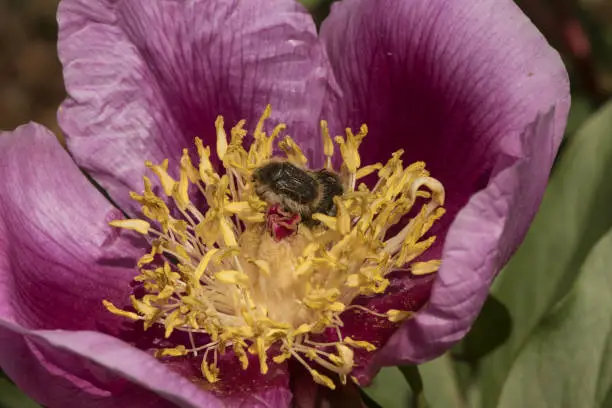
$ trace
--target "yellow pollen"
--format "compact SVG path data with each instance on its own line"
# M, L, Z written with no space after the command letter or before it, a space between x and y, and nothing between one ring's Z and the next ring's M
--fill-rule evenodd
M130 319L143 321L145 329L155 325L164 326L166 338L176 330L188 333L192 345L159 349L156 354L160 359L190 355L201 358L202 377L212 383L224 378L218 357L231 349L244 370L249 366L248 354L257 356L261 373L265 374L273 364L281 364L291 357L304 365L315 382L333 389L336 382L317 370L318 366L338 375L341 382L346 383L355 365L354 350L375 351L374 344L342 335L342 312L357 309L396 324L413 316L414 312L393 309L380 313L352 304L356 297L384 294L389 285L388 275L394 271L409 271L415 275L435 273L441 264L438 260L415 262L436 240L428 235L433 223L443 215L445 194L442 184L430 176L421 161L404 167L399 150L387 162L362 166L358 149L369 131L364 124L356 134L347 128L344 136L331 137L326 122L321 121L325 167L336 172L344 185L345 193L334 198L336 214L314 214L317 225L309 227L301 222L294 234L277 242L267 231L266 216L269 205L257 195L252 175L254 170L278 158L271 156L275 142L284 151L286 160L308 171L307 159L296 142L288 136L279 137L286 125L277 125L269 135L263 130L272 110L268 105L253 133L253 142L245 147L245 121L241 121L227 133L221 115L215 123L217 137L216 155L222 163L223 172L216 172L211 160L211 149L196 137L195 146L200 163L193 164L187 148L182 153L177 181L168 174L168 159L158 165L148 162L147 166L156 176L165 196L158 196L150 179L144 176L144 192L130 194L140 205L145 219L114 220L110 225L135 231L150 239L151 251L139 259L140 274L134 279L143 285L146 293L142 298L131 297L133 311L121 310L106 300L103 305L112 313ZM198 190L208 203L205 211L192 202L190 193ZM357 180L376 173L379 181L371 188ZM341 168L333 169L332 158L335 150L341 152ZM324 331L338 334L329 342L317 343ZM207 339L205 344L195 344L201 338ZM407 222L405 215L414 214Z

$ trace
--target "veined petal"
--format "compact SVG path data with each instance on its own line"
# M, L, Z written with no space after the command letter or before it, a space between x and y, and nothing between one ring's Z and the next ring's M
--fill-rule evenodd
M43 405L51 407L79 408L85 406L94 408L133 407L171 408L178 406L187 408L224 407L218 399L194 385L187 379L175 373L151 356L115 338L101 333L86 331L63 331L29 330L0 316L0 366L23 390Z
M160 163L165 157L177 164L183 148L192 146L194 137L200 136L207 146L215 143L214 119L220 114L233 123L243 118L254 124L268 102L275 107L272 120L282 116L292 134L310 141L310 152L322 143L311 134L318 134L318 120L327 83L328 66L322 46L318 42L313 21L301 6L291 0L257 0L242 2L225 0L164 1L64 0L59 7L59 54L64 67L65 82L70 98L66 100L59 114L59 121L66 134L68 145L78 164L86 169L110 194L121 207L126 209L133 205L127 191L141 191L144 160Z
M401 147L406 151L405 162L424 160L435 178L444 184L447 193L446 214L431 232L439 238L428 254L434 258L441 253L443 261L432 290L430 306L415 319L408 321L376 360L372 373L380 363L417 362L436 357L465 334L484 301L490 283L522 240L542 197L549 172L564 130L569 106L569 87L567 74L560 58L514 2L509 0L418 0L403 2L388 0L346 0L336 3L320 31L342 94L330 94L323 116L332 124L354 127L367 122L370 136L362 148L364 165L379 161ZM343 131L336 126L332 132L337 135Z
M120 303L127 298L131 280L135 274L135 262L142 250L133 246L126 233L110 227L107 223L122 216L94 187L81 172L50 131L37 124L27 124L11 132L0 133L0 248L0 316L37 329L119 330L120 320L110 316L102 304L102 299L110 298Z
M101 300L110 298L122 305L127 298L137 256L144 252L131 245L127 235L107 225L109 221L121 215L87 180L50 132L40 125L28 124L14 131L0 133L0 227L0 367L24 390L42 404L49 406L76 407L88 406L95 407L134 406L171 407L167 399L180 402L184 407L197 407L201 400L215 407L216 399L169 370L153 358L118 339L99 333L72 330L100 330L115 334L122 330L120 320L106 311Z

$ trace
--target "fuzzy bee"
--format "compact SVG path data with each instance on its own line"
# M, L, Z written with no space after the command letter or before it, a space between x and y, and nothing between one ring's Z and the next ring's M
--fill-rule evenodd
M315 213L322 213L328 215L335 215L336 210L333 198L343 194L344 190L339 176L333 172L328 170L308 171L286 161L274 161L257 168L253 173L253 180L256 186L255 190L259 197L271 205L275 212L279 211L289 216L296 214L300 215L300 221L306 225L311 226L318 224L311 216Z

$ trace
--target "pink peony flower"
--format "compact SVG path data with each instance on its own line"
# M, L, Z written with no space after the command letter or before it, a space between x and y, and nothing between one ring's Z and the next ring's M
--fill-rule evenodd
M482 306L492 280L520 244L539 205L565 125L569 104L568 78L560 58L511 0L344 0L336 4L317 36L312 20L302 7L290 0L62 0L59 11L59 50L69 96L58 113L71 157L47 130L33 123L0 135L0 367L26 392L47 407L285 407L313 381L332 388L341 379L366 384L382 365L422 362L437 357L464 336ZM292 136L284 145L290 159L313 170L328 166L340 172L346 194L335 199L337 212L316 218L319 226L295 228L297 210L288 215L273 206L273 226L251 185L252 166L265 164L269 154L262 144L281 121ZM209 251L227 249L245 269L203 268L200 284L188 281ZM276 228L283 227L273 241L297 251L297 242L320 244L312 253L278 256L271 250L255 252ZM291 291L282 285L292 268L305 267L304 259L342 278L336 282L312 272L291 281ZM331 140L319 137L322 118L333 136L367 123L368 136L347 132L328 161ZM375 200L400 212L397 224L381 222ZM218 114L230 125L246 119L247 139L240 128L226 137ZM400 149L405 163L425 161L428 171L388 160ZM275 108L265 127L255 127L267 104ZM143 177L152 170L161 179L143 192ZM390 164L377 174L383 183L374 191L376 167L358 170L375 163ZM358 194L350 195L357 176L371 172ZM195 301L190 296L203 288L217 291ZM204 299L213 305L205 312L191 314ZM260 277L276 291L263 291L253 277ZM221 183L224 168L237 185ZM197 186L222 194L203 197ZM81 169L109 194L100 194ZM217 155L207 155L204 145L216 146ZM348 241L347 250L333 252L335 245ZM199 215L210 220L196 232ZM389 182L392 168L400 179ZM196 135L204 144L193 148Z

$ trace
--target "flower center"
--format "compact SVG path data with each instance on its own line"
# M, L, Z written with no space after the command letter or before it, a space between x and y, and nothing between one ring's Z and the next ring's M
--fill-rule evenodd
M314 171L307 167L307 160L297 144L287 135L278 144L287 157L273 158L273 146L286 125L280 124L268 135L262 129L271 112L268 105L253 133L253 143L246 149L243 142L246 133L243 120L232 128L229 143L221 116L216 120L217 138L216 152L224 167L223 174L217 173L210 160L211 149L195 138L200 163L194 167L186 148L180 161L180 177L176 180L168 174L168 160L159 165L146 164L156 175L167 199L157 195L150 180L144 176L144 193L131 195L141 206L145 219L114 220L111 225L136 231L150 239L151 251L139 260L140 274L134 279L143 284L146 293L142 298L130 297L134 311L125 311L104 300L109 312L144 322L145 328L162 324L167 338L176 330L189 333L191 345L160 349L157 356L202 356L202 375L210 382L217 382L223 375L217 363L219 354L232 351L245 369L249 366L248 353L258 356L261 373L266 374L270 363L279 364L292 357L303 364L317 383L334 388L334 382L316 369L317 365L337 374L344 383L354 366L353 349L375 350L372 344L342 335L342 312L357 308L396 323L412 316L412 312L392 309L382 314L351 303L356 297L383 294L389 285L388 274L399 269L419 276L437 271L440 261L414 262L435 242L435 237L424 237L437 219L443 215L444 189L440 182L430 177L422 161L404 167L398 150L386 164L361 165L358 149L367 132L365 124L356 135L348 128L345 136L330 137L326 122L321 122L326 162L324 169ZM193 190L205 197L207 205L205 212L191 201ZM336 172L331 165L336 145L340 150L342 165ZM335 341L322 343L316 341L321 334L331 329L336 335ZM377 172L378 181L372 189L358 180ZM194 337L208 339L202 344L196 344ZM395 226L398 232L391 236L389 229Z

